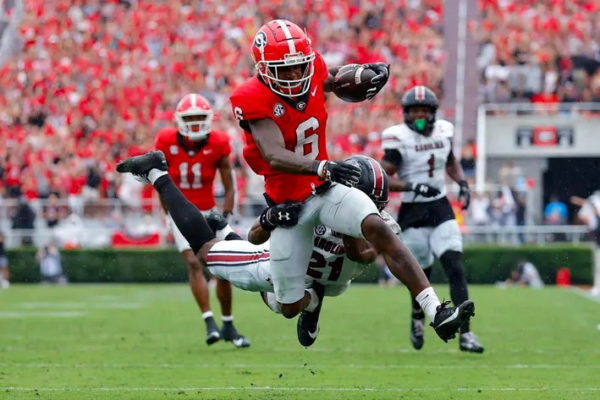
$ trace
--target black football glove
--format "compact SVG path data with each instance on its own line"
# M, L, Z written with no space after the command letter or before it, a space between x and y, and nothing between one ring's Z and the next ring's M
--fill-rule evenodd
M459 194L458 196L459 200L462 199L462 209L465 210L469 207L470 203L470 197L471 197L468 183L464 180L463 180L459 182L458 181L459 189Z
M320 179L338 183L351 187L355 186L359 181L361 174L361 169L356 165L352 163L344 161L316 161L313 165L313 171Z
M382 62L363 64L363 67L367 69L371 69L378 74L371 79L371 83L372 87L367 90L366 99L370 100L384 87L389 77L389 69L390 65Z
M262 228L267 231L271 231L278 227L289 227L294 226L298 223L299 215L301 211L302 203L300 202L288 202L270 207L266 209L261 213L259 221Z
M411 183L406 186L410 189L409 190L414 192L419 195L420 195L426 198L438 196L441 193L440 190L432 186L426 184L420 183Z

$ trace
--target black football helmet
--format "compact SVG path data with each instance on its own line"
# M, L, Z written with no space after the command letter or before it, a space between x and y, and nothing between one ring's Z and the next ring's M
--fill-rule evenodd
M433 130L436 117L436 113L439 106L438 98L432 90L424 86L416 86L404 93L401 102L404 114L404 123L411 129L418 133L426 135L430 134ZM410 107L421 106L429 107L431 111L426 120L417 119L417 120L410 117L408 111Z
M358 183L354 186L368 195L375 204L379 211L383 210L389 201L389 188L388 177L385 171L378 161L370 157L361 155L355 155L343 160L355 164L361 169L361 175Z

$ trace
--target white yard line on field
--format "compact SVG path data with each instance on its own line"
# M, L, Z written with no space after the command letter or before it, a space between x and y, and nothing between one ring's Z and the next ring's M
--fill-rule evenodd
M142 308L142 304L138 302L119 302L114 300L109 302L96 302L92 303L80 302L25 302L17 303L16 306L21 309L48 310L63 310L67 309L71 310L76 309L137 309Z
M39 311L0 311L0 319L27 318L47 317L54 318L72 318L81 317L87 315L87 312L77 311L49 311L45 312Z
M254 364L239 363L233 364L222 365L223 368L240 368L251 369L255 368L270 369L302 369L306 368L323 369L436 369L446 370L491 369L557 369L561 370L568 369L600 369L600 364L576 365L550 364L518 364L496 365L481 364L465 365L442 365L408 364L383 365L371 364L339 364L341 365L322 364L316 365L299 363L297 364L264 364L260 363ZM150 368L173 369L200 368L218 368L221 366L214 363L93 363L22 363L0 362L0 367L7 368L99 368L106 369L115 368L119 369L132 368Z
M550 392L554 391L563 392L595 392L600 391L600 387L489 387L490 388L478 387L469 388L461 387L457 388L437 387L403 387L381 388L339 387L281 387L261 386L237 387L233 386L215 387L92 387L88 388L66 387L44 387L40 388L11 386L6 387L0 386L0 390L5 391L29 391L38 392L45 391L98 392L133 392L156 391L181 392L196 391L288 391L316 391L320 392L324 391L337 392L423 392L434 391L483 392L487 391L498 392L516 392L520 391L539 392Z

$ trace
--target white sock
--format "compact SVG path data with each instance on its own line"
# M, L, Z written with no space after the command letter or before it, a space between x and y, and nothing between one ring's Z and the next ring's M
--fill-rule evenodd
M276 300L275 295L274 293L268 292L266 294L267 299L267 303L270 309L274 312L278 314L282 314L281 308L281 304Z
M152 168L148 173L148 178L153 185L154 183L160 176L167 175L168 173L167 171L163 171L156 168Z
M232 322L233 320L233 316L231 315L227 315L229 316L222 315L221 318L223 322Z
M202 317L205 321L208 317L209 318L213 317L213 313L212 311L208 311L203 313L202 312Z
M310 296L310 300L308 305L306 306L305 310L309 312L313 312L319 304L319 300L317 295L313 288L309 288L311 289L306 289L305 292L308 292Z
M441 304L435 292L432 287L428 287L421 292L416 296L416 300L424 311L428 318L433 322L437 311L437 307Z

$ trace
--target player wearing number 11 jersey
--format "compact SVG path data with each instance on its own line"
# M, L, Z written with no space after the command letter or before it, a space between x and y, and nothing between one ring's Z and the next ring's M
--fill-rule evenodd
M182 98L176 107L175 116L176 127L163 128L158 133L155 140L155 148L162 151L165 155L168 165L169 174L179 189L189 201L205 214L217 212L213 188L214 180L218 169L225 190L224 215L231 214L234 204L234 183L229 158L231 152L228 134L211 129L213 111L207 100L199 94L188 94ZM236 347L247 347L251 344L247 339L238 333L233 325L231 310L232 296L230 282L217 279L217 296L221 305L223 328L219 330L210 308L208 287L203 271L203 267L196 257L190 245L175 224L171 215L167 213L168 224L173 234L178 251L181 252L186 262L191 289L205 321L207 329L206 343L211 344L223 338L227 341L232 341ZM215 233L219 239L240 239L227 224L224 228Z

